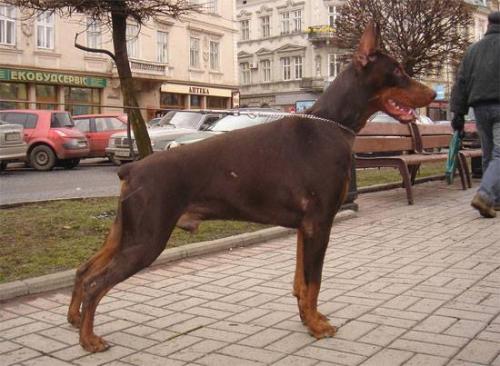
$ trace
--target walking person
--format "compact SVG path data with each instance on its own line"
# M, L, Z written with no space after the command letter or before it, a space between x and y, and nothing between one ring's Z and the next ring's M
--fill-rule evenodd
M469 105L473 108L479 137L481 142L483 175L480 186L471 202L471 206L478 210L483 217L494 218L500 209L500 11L490 13L488 17L488 28L483 39L471 45L465 54L458 71L457 78L452 90L450 102L451 110L454 114L451 124L454 130L462 132L464 127L464 116L468 111Z

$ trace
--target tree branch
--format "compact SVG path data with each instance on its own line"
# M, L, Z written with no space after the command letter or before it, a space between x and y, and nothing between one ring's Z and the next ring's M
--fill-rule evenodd
M107 55L112 58L115 63L116 63L116 58L114 54L108 50L103 49L99 49L87 47L77 43L77 39L80 34L81 33L76 33L75 36L74 46L79 49L83 50L84 51L96 53L103 53Z

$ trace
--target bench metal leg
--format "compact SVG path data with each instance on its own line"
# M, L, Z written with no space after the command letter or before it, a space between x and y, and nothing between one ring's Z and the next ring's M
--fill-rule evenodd
M397 162L397 166L403 179L403 186L406 190L407 196L407 198L409 205L413 205L414 201L413 199L412 186L412 182L410 172L408 166L404 161L400 160Z
M464 154L460 153L459 153L458 157L466 179L467 185L468 188L472 188L471 176L471 172L470 172L466 156Z

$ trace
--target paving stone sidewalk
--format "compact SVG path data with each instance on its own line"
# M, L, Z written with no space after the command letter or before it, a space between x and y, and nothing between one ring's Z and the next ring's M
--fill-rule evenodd
M340 328L336 337L317 341L309 336L299 320L295 299L291 294L295 260L295 237L287 237L252 246L184 260L146 270L116 287L101 302L96 319L96 333L104 336L113 345L106 353L88 354L80 348L76 331L65 322L70 295L69 289L20 299L0 304L0 365L164 365L168 366L197 365L231 366L248 365L302 366L351 365L459 366L488 365L500 366L500 219L483 219L468 205L475 189L463 191L440 182L421 184L415 190L415 206L408 206L402 189L362 195L359 199L360 210L356 218L343 221L334 227L325 264L319 308Z

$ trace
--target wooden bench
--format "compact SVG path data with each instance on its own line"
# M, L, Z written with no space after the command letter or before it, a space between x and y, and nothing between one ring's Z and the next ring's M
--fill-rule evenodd
M356 168L390 167L399 169L403 180L402 184L406 191L409 205L414 203L412 188L420 165L424 163L447 160L447 152L440 152L444 148L448 148L453 132L448 125L432 125L388 123L369 122L359 133L355 141L354 147ZM457 165L463 189L467 188L464 168L460 158Z

